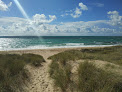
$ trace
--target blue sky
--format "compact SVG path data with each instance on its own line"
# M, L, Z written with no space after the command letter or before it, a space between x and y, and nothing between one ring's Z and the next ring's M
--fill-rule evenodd
M122 36L122 0L0 0L0 25L1 23L0 31L1 35L38 35L72 35L76 36L83 35L83 36L90 35L88 36L97 35L103 35L101 36L108 35L117 35ZM29 17L29 21L24 17L22 13L17 6L15 2L16 1L18 1L21 5Z

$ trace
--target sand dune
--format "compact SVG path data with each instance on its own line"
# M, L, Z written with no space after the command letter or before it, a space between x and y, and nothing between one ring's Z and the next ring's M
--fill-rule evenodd
M53 80L50 78L48 73L49 67L48 67L51 62L52 61L47 59L48 57L58 53L62 52L66 50L75 49L81 49L79 48L61 48L59 49L53 49L37 50L23 50L13 51L9 51L5 52L5 51L0 52L1 53L5 53L16 54L31 53L35 54L42 55L46 61L45 63L42 63L42 66L37 68L34 68L33 66L27 65L26 67L28 71L29 69L30 75L30 81L26 87L25 88L26 92L58 92L56 91L58 90L54 89L53 84Z
M25 86L26 92L59 92L59 90L54 89L53 80L50 78L48 73L49 69L49 65L51 62L52 61L47 59L48 57L61 52L68 50L75 49L79 50L82 48L61 48L59 49L46 49L40 50L42 49L38 50L26 50L10 51L6 51L8 52L4 51L0 52L1 53L5 53L16 54L31 53L35 54L42 55L46 61L47 62L42 63L42 66L37 68L32 67L34 66L27 65L26 68L29 70L30 74L30 81L26 87ZM82 61L80 60L74 63L72 63L73 68L72 72L75 72L80 61L81 63L83 60ZM96 65L100 66L105 64L108 62L98 61L100 62L96 61L95 60Z

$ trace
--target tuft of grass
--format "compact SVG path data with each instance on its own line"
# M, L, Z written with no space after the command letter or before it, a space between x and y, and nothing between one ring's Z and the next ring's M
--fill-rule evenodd
M56 73L54 73L52 78L54 79L55 86L60 87L62 91L62 92L66 92L67 89L69 85L70 81L71 72L70 69L71 71L70 67L67 66L66 68L59 68L59 69L54 72Z
M33 54L24 54L21 56L25 58L25 62L27 63L31 63L32 65L37 67L42 65L40 64L43 62L45 62L44 58L42 56Z
M54 61L61 63L59 64L66 65L67 62L72 60L73 61L77 60L81 58L81 54L83 54L79 51L77 50L74 50L70 51L66 51L55 55L48 58L48 59L52 59L50 60Z
M112 68L112 69L116 68L115 65L109 64L109 63L105 65L105 68Z
M50 69L49 70L50 77L53 78L54 73L55 75L55 70L56 72L59 68L59 64L56 62L52 62L49 66Z
M23 92L24 91L23 86L27 83L25 82L29 81L29 74L27 70L25 68L26 65L29 64L30 64L36 67L41 65L42 62L46 62L45 61L42 56L37 55L33 54L25 54L21 55L15 54L0 54L0 92L16 92L18 90L21 92Z
M81 63L78 68L78 91L81 92L114 92L116 91L121 92L117 90L120 90L115 88L114 88L117 82L118 84L119 80L116 80L116 77L114 76L115 75L107 71L101 70L103 69L96 68L96 66L92 63L86 61L82 63Z
M50 76L54 81L55 86L60 88L62 92L67 92L67 90L69 87L71 81L70 77L71 79L71 66L69 64L63 65L59 63L54 61L54 62L51 63L49 67L50 67L49 72Z

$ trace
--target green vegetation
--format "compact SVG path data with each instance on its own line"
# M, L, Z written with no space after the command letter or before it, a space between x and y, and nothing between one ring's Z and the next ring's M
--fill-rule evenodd
M122 65L122 46L113 46L113 47L97 48L88 49L76 50L72 50L63 52L50 57L48 58L54 61L59 61L64 63L65 65L66 61L70 61L72 60L73 61L81 59L92 60L101 60L110 62L115 64Z
M45 62L45 61L42 56L38 55L30 54L25 54L21 55L15 54L0 54L0 92L16 92L18 90L22 91L20 92L24 91L22 87L22 86L26 84L26 81L29 81L29 74L27 70L25 69L25 65L28 64L30 64L36 67L41 65L41 62Z
M55 55L48 58L49 59L51 59L53 61L58 62L64 65L69 61L73 60L72 61L78 60L82 58L81 55L82 54L81 51L76 50L72 50L70 51L66 51Z
M41 66L41 63L44 62L45 62L45 61L42 56L33 54L23 54L22 57L26 63L30 63L35 66L38 67L36 66Z
M115 65L114 65L107 63L105 66L105 68L112 68L112 69L116 68Z
M71 81L70 79L71 75L71 68L70 70L71 66L68 66L68 65L64 67L58 67L57 70L55 70L51 76L52 79L53 77L55 84L55 86L60 87L62 91L62 92L66 92L67 87L68 88L69 84ZM55 68L54 67L54 69L55 69Z
M81 55L83 55L82 59L89 59L98 60L107 61L115 64L122 65L122 46L114 46L112 47L99 48L93 49L83 49L80 51L84 54Z
M109 62L116 64L120 66L122 65L122 46L114 46L114 47L96 48L89 49L75 50L66 51L47 58L50 59L53 61L50 65L49 73L51 78L54 79L54 83L56 87L59 87L62 91L63 92L122 92L122 76L112 72L96 67L94 63L87 62L90 60L101 60ZM72 72L71 61L75 62L80 59L84 60L88 60L81 63L80 63L78 68L77 70L77 74L73 74ZM107 64L105 67L114 67L114 65Z
M96 68L94 64L86 61L87 62L84 62L79 65L78 72L78 91L81 92L120 92L122 91L122 87L120 88L117 86L121 80L121 84L118 86L121 86L122 85L122 81L119 77L112 73L107 71L105 71L99 68Z

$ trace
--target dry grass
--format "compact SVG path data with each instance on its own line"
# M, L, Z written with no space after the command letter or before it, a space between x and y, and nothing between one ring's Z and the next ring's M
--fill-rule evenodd
M81 50L82 54L82 59L87 59L98 60L107 61L121 66L122 64L122 46L114 46L112 47L99 48L93 49L83 49Z
M68 60L69 61L73 60L73 61L81 59L90 60L100 60L110 62L115 64L122 65L122 46L114 46L112 47L99 48L87 49L81 49L80 51L78 50L71 50L60 53L50 57L47 59L50 59L54 61L59 61L65 64Z
M105 71L101 69L96 67L94 63L91 63L86 61L82 63L81 63L78 68L78 91L81 92L99 92L97 91L102 92L102 91L105 92L122 92L120 91L122 88L118 88L117 86L121 79L119 78L120 77L115 75L117 74L114 74L108 71ZM122 81L121 84L119 85L122 85Z
M41 65L41 62L44 62L44 60L42 56L31 54L25 54L21 55L15 54L0 54L0 92L16 92L18 89L20 92L24 91L23 88L23 84L24 86L29 79L28 71L25 68L26 64L30 64L36 67Z

